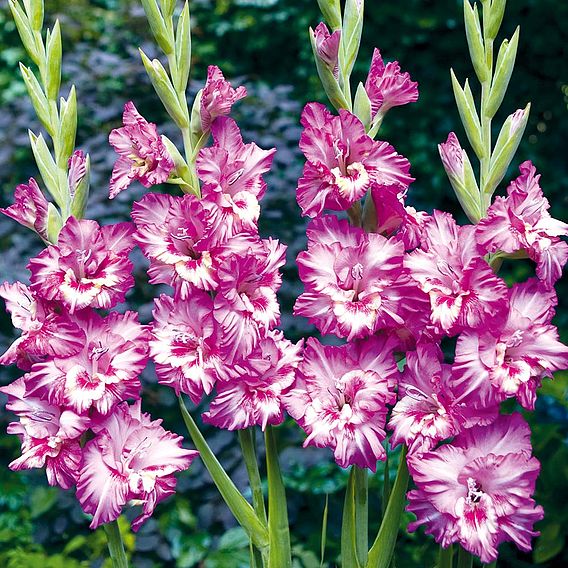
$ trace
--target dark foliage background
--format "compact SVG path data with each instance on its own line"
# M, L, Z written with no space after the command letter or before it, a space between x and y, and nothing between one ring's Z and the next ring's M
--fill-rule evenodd
M262 232L278 237L290 247L282 291L283 327L291 340L313 331L303 320L290 316L294 298L301 292L292 260L304 244L304 225L293 195L302 164L297 148L300 109L309 100L324 100L312 63L306 28L319 20L316 0L192 0L193 48L192 90L198 90L209 64L218 64L228 76L246 84L250 95L234 112L247 139L278 150L262 214ZM397 59L420 85L420 102L391 112L380 134L411 160L415 180L409 201L418 208L458 210L435 148L452 129L465 141L451 93L448 69L451 65L461 79L472 75L462 24L461 0L368 1L364 39L354 78L364 80L373 46L379 46L387 59ZM143 114L171 136L177 136L156 99L140 64L137 46L155 54L142 9L136 0L46 0L47 19L60 18L64 36L64 79L77 85L80 106L78 146L92 154L92 194L87 215L106 223L126 219L131 202L142 194L142 188L133 188L113 201L107 199L107 185L114 158L107 143L108 131L120 124L123 103L132 98ZM532 158L542 175L542 184L556 218L568 219L566 133L568 125L568 3L555 0L509 0L502 32L508 36L521 24L521 41L511 88L496 122L531 100L533 108L525 137L513 165ZM102 531L92 532L72 493L47 487L43 472L11 473L6 466L20 451L16 438L0 434L0 565L12 568L105 566L106 542ZM204 468L197 462L189 472L180 476L178 495L161 505L137 536L126 535L126 544L134 566L237 568L248 564L248 541L219 499ZM543 386L536 413L530 416L535 452L543 464L536 497L547 511L533 555L525 555L506 545L501 548L500 566L568 566L568 554L565 544L568 523L566 478L568 473L566 375L561 373ZM326 493L329 497L329 527L325 560L329 567L337 563L342 494L347 475L333 464L327 451L299 449L302 438L293 424L279 429L283 465L288 485L296 567L319 567L320 526ZM0 0L0 207L10 203L14 186L37 174L28 148L27 128L39 129L19 75L17 62L26 59L5 1ZM41 248L41 242L3 216L0 220L0 280L26 280L25 260ZM172 391L156 385L151 368L145 372L144 409L163 417L166 427L184 434ZM395 564L400 567L434 566L437 549L432 540L421 534L401 537ZM244 471L231 434L209 429L206 435L237 483L246 488ZM146 283L144 259L136 257L138 287L128 303L140 309L142 320L148 320L155 288ZM556 320L565 342L568 338L567 282L558 286L560 303ZM505 266L508 282L525 279L533 269L528 263ZM13 339L13 332L6 313L0 313L0 351ZM380 510L381 478L379 474L371 480L371 510ZM12 369L0 369L0 383L5 384L15 377ZM3 433L11 417L1 410L0 427ZM396 455L392 455L391 476L396 469Z

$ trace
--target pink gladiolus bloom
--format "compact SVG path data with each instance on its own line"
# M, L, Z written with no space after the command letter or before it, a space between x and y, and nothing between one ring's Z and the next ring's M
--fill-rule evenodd
M496 276L478 251L474 233L474 226L459 227L450 214L435 211L433 215L425 225L422 246L422 250L416 250L405 257L405 265L410 269L412 277L430 297L432 323L449 335L454 335L465 329L477 329L482 328L502 318L507 306L507 288L503 280Z
M336 78L338 78L338 58L341 35L341 30L335 30L331 35L324 21L320 23L312 32L315 40L317 55L333 73Z
M247 92L245 86L239 86L235 90L225 78L221 70L216 66L209 66L208 69L206 83L202 92L200 111L201 123L203 132L208 132L211 128L213 121L218 117L228 115L231 111L232 106L238 101L246 96Z
M87 172L87 158L83 151L76 150L68 161L69 174L68 175L68 184L71 200L75 196L78 186L84 178Z
M281 331L272 330L260 339L255 349L243 360L235 364L236 377L226 382L218 382L216 387L217 393L210 405L210 410L203 414L203 420L220 428L231 430L242 429L258 425L265 431L267 424L276 425L284 420L283 397L294 383L296 369L301 358L302 343L294 344L284 338Z
M242 231L256 231L260 208L258 202L263 196L266 189L266 184L262 177L270 168L276 149L263 150L253 143L247 144L243 143L241 134L235 121L227 117L220 117L213 124L211 128L214 142L213 146L202 149L196 163L198 174L203 183L202 194L204 198L203 205L209 210L217 240L222 241Z
M437 344L419 343L415 351L407 353L406 364L401 381L398 386L398 395L399 399L392 412L392 416L389 422L389 429L393 430L391 441L392 448L401 443L407 444L410 452L420 453L431 449L440 441L458 434L471 419L477 424L490 422L495 419L498 412L497 406L479 411L471 409L465 404L458 404L450 365L443 364L443 356Z
M406 250L411 250L420 246L425 223L428 217L427 213L419 211L410 206L405 206L404 200L405 194L398 185L382 185L374 184L371 189L371 197L373 201L376 213L376 226L372 226L372 232L376 232L388 237L394 236L404 244Z
M149 415L141 412L141 404L138 400L134 405L122 404L109 416L93 422L91 427L96 436L83 447L84 458L77 485L77 497L84 511L94 516L89 527L94 528L119 518L123 506L129 501L143 506L143 513L133 521L132 528L135 532L153 514L156 504L175 492L176 481L174 473L188 468L198 452L181 448L182 437L165 430L161 425L161 420L152 421Z
M387 435L384 430L388 404L395 403L394 389L399 375L392 351L394 344L389 338L373 336L365 340L339 346L323 346L314 338L308 338L303 360L298 367L295 387L285 396L284 404L287 411L308 434L303 446L313 445L333 449L336 463L345 468L351 465L368 468L375 472L377 460L385 460L385 451L381 445Z
M128 398L139 398L141 387L138 376L145 367L148 357L148 331L137 322L137 315L134 311L121 314L114 312L103 318L93 311L88 310L76 317L76 322L85 333L85 342L81 351L67 358L54 358L43 363L35 364L28 376L28 388L32 394L37 393L52 403L68 407L79 413L86 413L92 408L105 415L109 413L116 404Z
M185 301L175 301L164 294L155 300L154 319L150 344L150 354L156 364L156 372L160 383L173 387L178 395L183 392L189 395L194 403L198 404L204 393L209 394L219 377L224 377L227 372L220 347L220 339L213 315L213 301L207 293L195 289Z
M151 284L164 283L175 287L182 299L186 299L194 287L208 291L216 289L217 283L216 267L218 262L210 228L210 219L200 200L193 195L178 197L160 194L147 194L138 202L133 204L132 217L137 227L136 239L142 251L150 260L149 274Z
M501 326L477 332L467 330L458 338L455 360L455 374L459 383L460 397L471 406L482 407L499 402L510 397L516 397L522 406L528 409L534 409L537 389L543 377L551 377L553 371L568 369L568 348L559 341L557 329L551 323L556 303L555 293L537 280L532 279L524 283L517 284L509 291L510 305L508 315Z
M175 167L174 163L157 131L156 125L148 122L140 115L131 100L124 106L123 121L124 127L112 130L109 137L109 141L119 155L119 157L114 166L110 182L110 191L109 195L111 199L115 197L135 180L147 187L166 182Z
M53 486L57 485L65 489L72 487L76 482L82 458L82 452L79 439L89 426L89 419L29 394L26 375L7 386L0 388L9 398L6 408L14 413L20 418L20 422L12 422L8 427L8 433L18 435L22 444L22 456L9 464L10 469L17 471L24 469L45 468L49 484Z
M410 280L403 266L404 245L377 234L367 234L361 229L350 226L346 220L339 220L333 216L325 216L311 222L308 228L308 250L300 253L297 259L300 277L305 286L305 291L296 301L294 313L308 318L324 334L333 334L350 339L374 334L378 329L402 325L404 321L400 314L407 304L411 303L414 296L420 293Z
M418 83L411 81L410 75L406 72L401 72L399 62L390 62L385 65L381 55L379 49L375 48L373 54L372 60L368 76L365 85L365 89L371 102L372 115L373 119L379 111L384 115L391 107L403 105L418 101Z
M28 287L18 281L13 284L5 283L0 286L0 296L6 300L6 310L11 313L13 326L23 331L21 336L15 340L5 353L0 358L0 365L7 365L15 363L24 370L29 370L34 362L41 361L45 356L56 357L66 357L77 353L83 346L85 338L84 333L78 326L63 313L58 313L57 306L36 297Z
M230 365L238 357L248 356L262 335L279 324L280 310L276 293L281 284L279 269L285 262L286 246L274 239L262 240L258 238L255 242L242 248L240 252L227 255L219 268L219 287L214 303L214 316L220 328L220 336L226 362Z
M44 241L48 241L47 231L48 203L35 180L30 178L28 184L21 184L16 187L14 195L14 203L10 206L6 208L0 208L0 212L16 221L24 226L34 230Z
M537 264L537 276L550 287L561 277L563 267L568 259L568 245L558 237L568 235L568 224L552 218L548 211L550 206L539 185L540 174L536 175L536 169L529 160L520 165L521 175L511 183L507 189L508 197L497 197L488 210L487 217L479 223L477 233L478 242L489 252L502 251L511 253L524 249Z
M445 143L438 144L438 148L443 165L448 174L460 180L464 179L464 152L455 133L454 132L450 132Z
M397 154L393 147L385 142L374 141L366 134L364 126L356 116L345 110L339 110L339 116L332 115L323 104L309 103L304 109L301 120L304 129L300 141L300 147L307 159L302 178L298 181L297 200L304 215L315 217L321 215L323 209L346 210L363 197L373 182L381 184L399 184L403 190L414 180L409 174L410 165L407 159Z
M49 246L36 257L30 260L28 268L31 272L31 290L40 297L61 302L71 313L82 308L91 307L108 309L123 301L126 293L133 285L134 281L131 275L132 265L127 256L134 246L132 235L135 227L130 223L122 223L101 227L93 220L80 220L70 217L60 232L57 245Z
M513 541L518 547L527 552L531 550L531 539L539 534L533 530L533 524L544 517L543 509L531 499L540 467L539 462L531 455L530 428L519 414L501 416L489 426L475 426L458 435L452 443L408 459L408 465L417 488L407 493L410 503L406 509L415 514L418 519L407 527L411 532L421 525L426 525L426 533L432 534L437 542L446 547L455 542L479 557L483 563L489 563L497 559L497 548L502 541Z

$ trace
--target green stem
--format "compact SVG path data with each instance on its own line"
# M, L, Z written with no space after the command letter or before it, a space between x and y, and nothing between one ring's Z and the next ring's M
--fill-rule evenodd
M377 536L369 552L367 566L367 568L387 568L392 560L396 541L400 524L400 520L406 503L406 491L409 479L409 474L406 461L406 447L403 447L400 457L400 461L395 482L392 489L387 507Z
M439 558L437 568L452 568L453 564L453 545L450 544L446 549L440 546L439 551Z
M273 428L268 424L265 433L266 455L268 486L268 526L270 545L268 568L291 568L291 555L290 538L286 496L279 464L276 443Z
M457 568L472 568L473 564L473 555L461 547L460 547L458 551Z
M367 562L368 550L368 470L365 468L360 468L354 465L354 491L355 513L355 548L358 561L361 566L365 566Z
M238 431L238 435L248 476L252 494L253 507L259 518L267 524L267 519L260 475L257 458L256 445L256 438L254 428L246 428L248 429Z
M485 190L490 174L490 166L492 151L491 128L491 119L487 114L486 110L490 94L491 84L491 78L493 74L493 40L485 39L484 43L486 60L489 71L489 78L481 84L482 89L481 102L481 111L482 143L484 150L484 155L480 160L480 204L482 216L484 218L490 203L491 197Z
M128 568L128 562L118 524L116 520L103 525L106 534L110 556L112 561L113 568Z
M382 502L382 516L384 517L389 499L391 490L390 476L389 463L389 457L388 446L385 451L386 451L386 455L384 467L383 497Z

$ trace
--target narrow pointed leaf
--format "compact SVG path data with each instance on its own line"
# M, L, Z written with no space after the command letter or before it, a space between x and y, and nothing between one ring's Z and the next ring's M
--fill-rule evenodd
M499 51L496 66L495 74L493 78L489 99L485 110L488 117L492 118L500 107L506 93L514 67L517 52L519 37L519 29L518 27L510 41L504 40Z
M175 49L177 65L178 70L177 74L175 87L178 93L185 93L187 86L190 72L191 62L191 36L190 19L189 4L187 0L181 13L177 24Z
M467 39L470 55L474 69L479 80L482 83L489 79L489 70L486 61L484 45L477 6L473 8L468 0L464 0L464 19Z
M329 496L327 493L325 503L322 519L321 541L320 550L320 568L322 568L324 564L325 557L325 553L327 538L327 525L328 521L329 501Z
M341 537L341 564L342 568L361 568L357 558L356 545L356 531L355 500L355 490L354 469L352 467L346 489L343 511Z
M396 479L393 486L383 520L376 539L369 552L368 560L366 568L388 568L392 558L400 525L400 521L406 502L406 491L409 478L409 474L406 461L406 446L401 453L399 466Z
M267 547L269 543L268 531L256 515L252 507L238 490L221 465L207 444L180 396L179 401L182 416L191 438L196 448L200 453L200 457L205 465L225 502L239 523L247 533L257 548L262 549Z

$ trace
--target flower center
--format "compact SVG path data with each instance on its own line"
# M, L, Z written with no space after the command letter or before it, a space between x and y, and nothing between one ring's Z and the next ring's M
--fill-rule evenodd
M469 504L478 503L484 494L481 484L471 477L470 476L467 480L468 493L465 501Z

